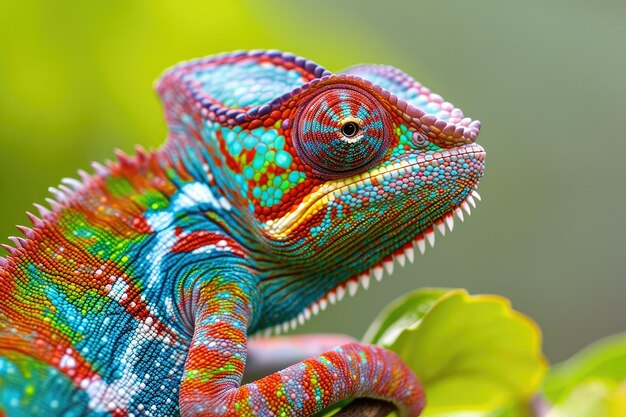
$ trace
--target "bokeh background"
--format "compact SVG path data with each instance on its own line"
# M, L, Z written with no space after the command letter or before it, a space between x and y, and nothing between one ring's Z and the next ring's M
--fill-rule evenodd
M484 201L466 223L460 224L423 257L353 299L346 300L308 323L304 330L344 332L360 337L377 312L394 298L419 286L467 287L473 293L497 293L509 297L517 309L533 317L543 329L545 350L551 361L561 360L595 339L626 329L626 193L624 159L626 152L625 116L626 106L626 1L527 0L419 2L414 0L375 2L318 0L314 2L242 1L132 1L82 2L0 1L0 237L15 234L13 225L27 223L24 212L48 196L47 187L89 165L90 161L111 158L115 147L131 151L135 144L157 148L166 135L160 106L151 86L162 70L181 60L237 49L268 48L292 51L336 71L357 63L388 63L404 70L484 124L479 141L487 150L487 173L479 189Z

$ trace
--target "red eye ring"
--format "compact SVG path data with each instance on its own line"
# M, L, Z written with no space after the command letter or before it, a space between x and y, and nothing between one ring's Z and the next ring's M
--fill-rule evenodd
M386 152L390 143L391 122L385 110L378 100L369 93L358 87L350 84L342 84L325 87L315 92L306 102L302 103L294 118L292 133L293 144L299 157L311 167L316 175L324 180L344 177L365 171L379 161Z

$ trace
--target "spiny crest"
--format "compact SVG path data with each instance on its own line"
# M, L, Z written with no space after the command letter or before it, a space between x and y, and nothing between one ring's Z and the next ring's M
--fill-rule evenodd
M40 231L49 224L54 224L57 215L77 198L79 193L88 188L95 177L82 169L77 171L80 180L67 177L61 179L61 183L56 187L49 187L49 191L54 198L45 198L51 209L35 202L34 206L39 213L40 217L27 211L26 215L32 224L34 228L18 225L17 229L23 234L25 238L14 236L8 238L14 245L0 244L9 254L9 258L0 258L0 267L7 268L14 263L11 258L18 258L26 253L30 241L43 238ZM92 163L96 178L103 178L110 174L112 169L136 169L145 164L149 157L150 153L137 145L135 155L129 156L120 150L116 150L117 162L107 161L106 167L96 161Z
M30 239L34 239L36 236L37 235L35 231L34 230L30 228L25 226L17 225L16 227L26 238Z

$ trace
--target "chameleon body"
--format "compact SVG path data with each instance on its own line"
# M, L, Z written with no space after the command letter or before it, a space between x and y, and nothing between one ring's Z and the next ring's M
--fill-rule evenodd
M484 150L474 143L480 124L399 70L385 66L358 66L336 75L310 61L277 51L252 51L221 55L180 64L164 74L156 88L164 103L169 136L159 151L138 151L133 157L119 153L117 161L94 165L94 174L79 171L81 180L67 179L53 193L49 208L38 206L40 216L29 214L33 227L19 227L25 236L16 238L0 262L0 416L310 416L343 399L365 396L392 401L404 416L417 416L424 405L423 392L414 374L396 355L382 348L358 343L345 343L250 383L241 384L247 356L256 353L247 336L268 330L285 331L362 285L369 285L370 273L379 279L384 268L413 257L413 244L423 250L424 242L434 238L433 228L452 227L452 213L468 205L483 171ZM278 343L287 352L291 338L283 336Z

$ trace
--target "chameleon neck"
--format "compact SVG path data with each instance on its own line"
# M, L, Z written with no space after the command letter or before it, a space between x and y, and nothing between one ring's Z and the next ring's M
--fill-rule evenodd
M190 117L183 117L180 122L168 125L170 132L167 142L159 152L164 167L168 167L178 173L182 172L192 181L210 189L212 193L220 203L228 206L229 210L225 211L219 219L220 225L229 235L234 237L242 247L246 249L247 255L252 256L273 252L268 247L281 246L258 231L259 227L254 218L250 213L247 202L243 196L240 185L236 184L229 170L228 162L223 156L225 151L221 148L221 144L216 135L217 124L195 120ZM270 259L259 259L260 264L269 263ZM211 217L211 213L206 214Z
M312 276L326 276L325 264L316 261L315 252L288 238L276 238L264 232L257 219L249 213L256 210L245 196L245 185L237 182L237 167L229 159L229 150L225 149L224 136L237 129L223 127L215 122L199 119L183 114L178 120L169 124L170 133L166 144L160 152L170 160L168 165L193 177L194 181L208 185L220 199L229 200L233 209L223 215L224 227L246 250L250 265L255 271L260 283L260 290L263 313L258 328L273 326L298 315L303 307L322 297L336 283L330 280L326 281L306 279ZM291 297L303 300L302 304L283 302Z

